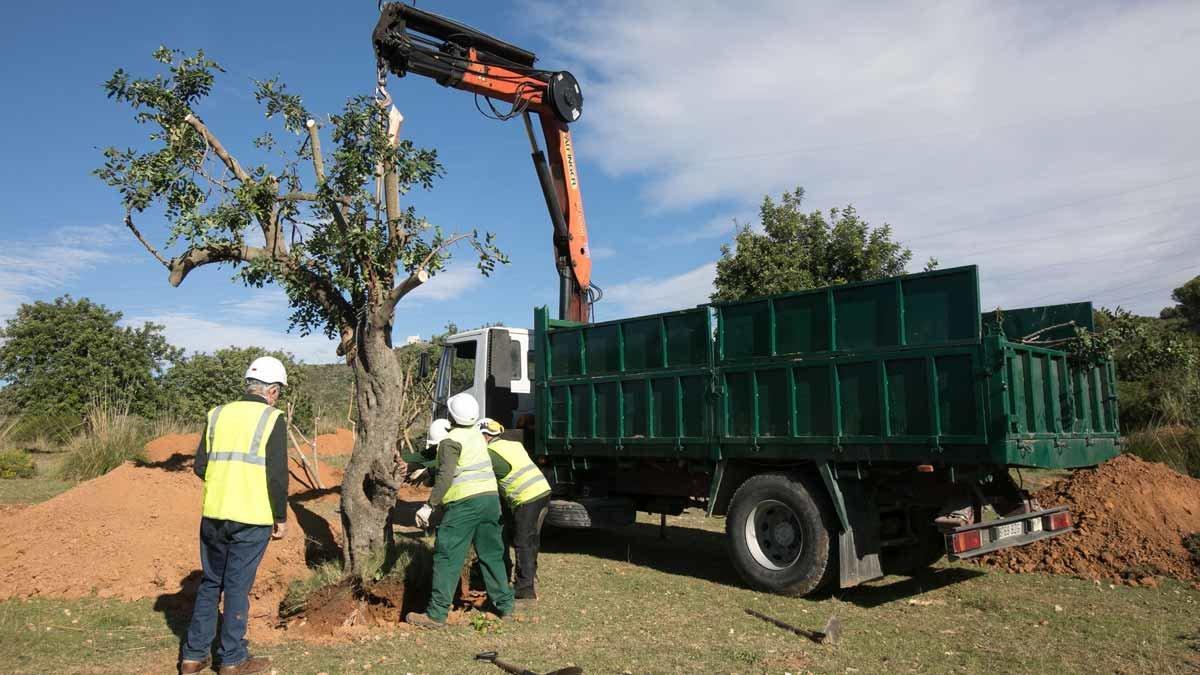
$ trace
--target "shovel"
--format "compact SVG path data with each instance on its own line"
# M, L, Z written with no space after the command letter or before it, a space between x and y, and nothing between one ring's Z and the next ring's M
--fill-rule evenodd
M491 663L495 665L504 671L513 675L539 675L536 672L504 661L498 658L498 653L494 651L480 653L475 655L475 660ZM583 675L583 668L572 666L544 673L544 675Z
M748 608L744 612L752 616L820 644L836 644L841 632L840 620L835 616L830 618L822 631L815 631L797 627L777 619Z

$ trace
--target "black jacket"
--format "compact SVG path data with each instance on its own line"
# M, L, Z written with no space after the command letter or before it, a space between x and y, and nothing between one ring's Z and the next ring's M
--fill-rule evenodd
M287 518L288 473L287 434L285 417L280 415L268 439L266 450L266 467L268 495L275 523L284 523ZM204 480L208 461L208 450L207 445L208 431L206 422L206 427L197 450L194 465L194 471L197 476ZM264 398L256 395L245 395L240 400L268 404Z

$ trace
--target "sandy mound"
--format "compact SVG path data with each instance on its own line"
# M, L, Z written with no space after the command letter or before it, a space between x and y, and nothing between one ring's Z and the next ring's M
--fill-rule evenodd
M148 465L154 468L191 471L192 462L200 440L200 433L166 435L150 441L144 448L144 454ZM315 486L311 484L309 477L296 459L297 453L294 445L289 451L290 455L289 470L291 477L289 484L289 493L296 494L309 491ZM343 470L320 461L319 468L320 483L327 489L340 486L343 476ZM336 434L329 434L330 438L340 438L342 433L350 434L351 444L353 443L353 435L343 429ZM311 447L303 446L305 457L311 461ZM320 454L326 454L318 440L318 447L322 449Z
M150 441L144 448L144 453L148 462L157 463L169 461L176 455L182 455L188 457L193 457L198 447L200 439L200 433L191 433L189 434L170 434Z
M1183 538L1200 530L1200 481L1178 473L1163 464L1146 462L1132 455L1121 455L1093 469L1085 469L1038 492L1035 497L1045 506L1068 505L1078 531L1061 537L983 557L983 564L1015 572L1046 572L1130 583L1154 583L1153 576L1160 575L1189 580L1200 578L1200 564L1184 547Z
M90 595L126 599L156 598L156 608L166 611L186 611L190 606L199 575L198 533L203 485L190 471L190 461L186 467L139 466L129 463L45 502L0 517L0 599L46 596L72 598ZM290 500L288 536L269 545L254 584L251 634L263 635L276 618L279 601L291 581L308 573L306 561L335 553L339 527L311 509L314 499L329 495L331 491L301 493ZM292 480L293 492L306 489ZM328 486L332 473L323 475Z

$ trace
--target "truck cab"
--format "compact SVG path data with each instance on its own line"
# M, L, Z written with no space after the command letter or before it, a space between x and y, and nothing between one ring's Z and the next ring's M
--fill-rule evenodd
M455 334L446 338L437 368L434 395L434 417L447 417L446 402L450 396L464 392L471 393L479 403L482 415L496 420L510 428L518 427L518 421L534 413L533 376L533 363L530 347L531 331L521 328L488 327Z

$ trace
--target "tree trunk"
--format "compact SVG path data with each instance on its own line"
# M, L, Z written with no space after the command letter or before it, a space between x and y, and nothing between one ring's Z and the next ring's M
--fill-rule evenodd
M376 551L392 541L390 514L396 500L399 484L397 477L398 457L396 453L402 392L400 367L393 351L385 328L373 325L368 321L361 324L356 336L357 348L352 363L355 373L355 396L357 412L356 443L345 472L342 488L343 553L346 572L360 576L372 551Z

